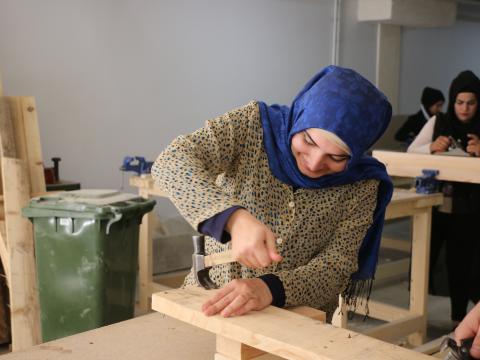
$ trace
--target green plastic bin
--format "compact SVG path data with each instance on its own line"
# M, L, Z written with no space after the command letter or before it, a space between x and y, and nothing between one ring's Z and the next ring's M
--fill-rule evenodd
M136 195L120 193L113 190L79 190L35 198L23 210L23 216L27 217L33 222L35 238L35 247L42 333L43 342L132 318L134 314L134 309L138 263L138 245L139 227L143 215L152 210L155 204L155 200L146 200Z

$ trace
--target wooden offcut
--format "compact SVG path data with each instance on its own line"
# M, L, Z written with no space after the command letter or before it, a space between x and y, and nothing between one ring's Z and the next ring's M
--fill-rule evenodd
M303 359L342 360L350 359L367 360L383 360L387 358L391 360L428 360L428 356L365 336L346 329L339 328L313 320L286 310L270 306L261 311L253 312L238 317L224 318L218 315L207 317L201 312L201 305L213 295L213 290L208 291L200 288L186 288L155 293L152 297L152 305L153 309L224 337L287 359Z

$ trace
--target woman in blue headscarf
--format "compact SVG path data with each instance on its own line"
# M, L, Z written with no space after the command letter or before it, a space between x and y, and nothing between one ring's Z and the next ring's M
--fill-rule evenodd
M386 129L391 117L391 107L385 96L368 81L352 70L330 65L316 75L297 96L290 107L267 104L255 101L207 122L205 127L189 135L177 137L159 156L151 170L157 184L166 191L181 213L194 228L206 235L206 254L218 252L231 248L237 262L214 267L210 272L211 279L222 287L203 307L204 314L239 315L271 305L280 306L306 305L321 309L331 315L337 304L339 294L343 292L348 302L353 303L358 295L369 293L376 266L385 210L392 193L392 185L383 165L365 154ZM194 275L190 273L185 280L185 285L195 285Z

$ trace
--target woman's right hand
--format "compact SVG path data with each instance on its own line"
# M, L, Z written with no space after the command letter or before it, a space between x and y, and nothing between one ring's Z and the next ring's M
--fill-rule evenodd
M279 262L283 259L276 249L276 236L270 229L252 215L246 209L237 209L230 217L226 225L226 230L230 233L232 241L232 250L235 260L248 267L253 268L260 268L269 266L273 262Z
M451 144L451 140L446 136L438 136L437 139L430 144L430 152L434 154L437 153L442 152L446 152Z

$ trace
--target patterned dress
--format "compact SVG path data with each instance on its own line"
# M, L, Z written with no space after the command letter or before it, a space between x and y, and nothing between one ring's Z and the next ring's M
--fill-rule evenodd
M276 246L284 261L262 269L251 269L235 263L216 266L210 270L210 276L220 287L235 278L251 278L266 274L274 274L282 281L285 291L285 306L306 305L332 313L338 303L338 295L345 289L351 274L357 270L357 260L359 247L372 221L373 213L376 205L378 180L367 180L347 185L318 189L295 189L274 177L270 170L266 153L263 146L263 132L257 102L253 101L246 105L206 122L204 127L189 135L177 137L159 156L152 168L152 173L157 185L165 191L187 221L196 229L201 222L235 205L241 205L267 226L283 241ZM229 247L207 236L206 241L206 254L225 251ZM184 281L188 286L196 283L191 271Z

